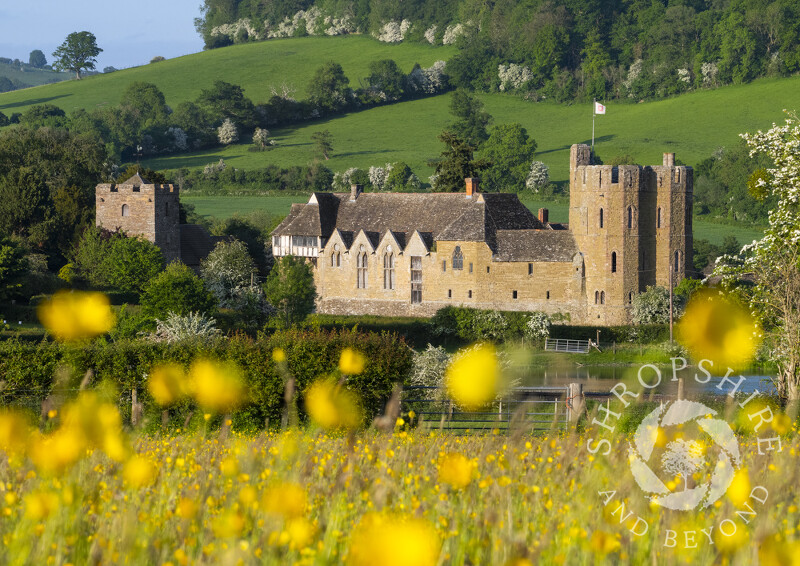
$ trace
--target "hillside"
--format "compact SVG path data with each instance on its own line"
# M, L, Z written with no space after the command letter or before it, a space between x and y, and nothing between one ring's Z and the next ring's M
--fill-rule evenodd
M73 75L70 73L62 73L44 69L37 69L25 64L18 66L0 61L0 78L5 77L14 84L16 88L22 88L42 85L60 82L68 79Z
M782 109L800 109L800 76L782 79L764 79L748 84L694 92L670 99L636 104L609 104L607 114L596 118L596 151L605 161L627 153L639 164L660 164L662 152L675 152L682 163L695 165L720 147L737 144L739 133L761 129L783 120ZM443 146L436 137L451 119L448 112L449 94L381 107L275 131L278 147L268 152L248 152L246 143L207 151L148 160L146 166L157 169L198 168L222 158L231 166L248 169L274 164L282 166L304 165L313 159L314 149L310 137L315 130L328 129L334 136L334 156L324 164L336 172L352 167L362 168L403 160L425 181L432 172L427 160L437 157ZM590 104L562 105L554 103L533 103L504 93L479 95L496 124L519 121L538 143L537 156L551 168L551 178L556 181L567 181L570 144L591 141L592 121Z
M102 106L118 104L123 90L133 81L153 82L164 93L167 103L175 108L180 102L196 99L202 89L209 88L215 80L222 80L242 86L246 95L255 101L267 100L271 95L270 88L286 84L293 89L298 99L306 96L306 86L316 69L327 61L335 61L341 64L351 83L357 85L359 80L367 75L367 68L370 62L382 59L392 59L406 72L410 72L415 62L427 67L438 60L446 60L456 51L450 47L435 47L418 44L385 44L364 36L350 36L341 38L318 37L298 38L240 45L195 54L107 74L102 74L26 90L0 94L0 110L6 114L24 111L27 107L45 102L57 105L69 113L81 108L88 110Z

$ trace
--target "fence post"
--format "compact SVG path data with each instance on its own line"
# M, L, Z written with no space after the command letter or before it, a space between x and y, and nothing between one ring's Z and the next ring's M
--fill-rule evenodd
M583 410L583 385L579 383L572 383L568 385L567 396L567 410L568 422L573 423L577 423Z
M684 377L683 379L682 377L678 379L678 389L677 396L678 400L683 400L684 398Z

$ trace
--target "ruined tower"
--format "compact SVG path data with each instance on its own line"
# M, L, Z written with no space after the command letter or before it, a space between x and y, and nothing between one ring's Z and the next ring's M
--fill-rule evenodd
M111 230L119 229L131 236L141 236L157 245L161 250L167 263L181 258L181 239L179 221L179 189L175 185L150 183L138 174L119 184L99 184L96 188L96 225Z
M692 254L692 168L674 165L674 154L665 154L662 166L619 165L591 165L590 148L582 143L571 146L570 159L570 203L569 226L584 257L586 277L587 322L604 325L627 324L630 319L630 307L634 296L652 285L668 287L670 268L674 270L673 283L677 284L691 266Z

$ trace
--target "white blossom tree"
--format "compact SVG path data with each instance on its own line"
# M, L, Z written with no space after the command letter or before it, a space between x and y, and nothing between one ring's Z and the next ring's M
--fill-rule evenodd
M549 168L542 161L533 161L531 164L530 170L525 183L527 189L535 193L538 193L540 189L549 184Z
M269 146L274 145L274 143L269 137L270 132L266 129L256 128L252 140L254 145L258 146L262 150L267 148Z
M221 307L234 308L234 290L251 284L252 274L256 272L256 266L248 252L245 244L237 239L229 242L223 241L218 243L205 260L201 262L200 273L207 287L218 299Z
M228 117L217 130L220 143L227 145L234 143L239 140L239 134L236 125Z
M800 401L800 120L796 114L789 113L784 125L775 125L768 131L741 135L750 149L750 155L765 154L773 161L774 167L757 172L751 180L751 191L764 197L771 195L776 197L777 205L769 214L769 225L763 238L744 247L738 257L724 256L717 260L716 273L724 276L724 283L731 283L745 274L756 281L748 297L753 314L761 321L772 348L772 358L778 366L778 392L791 402Z

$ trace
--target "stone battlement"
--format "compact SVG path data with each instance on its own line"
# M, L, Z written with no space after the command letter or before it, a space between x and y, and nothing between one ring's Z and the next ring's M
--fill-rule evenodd
M140 185L126 184L103 183L96 186L96 193L156 193L168 193L177 194L179 191L179 187L172 184L144 184Z

